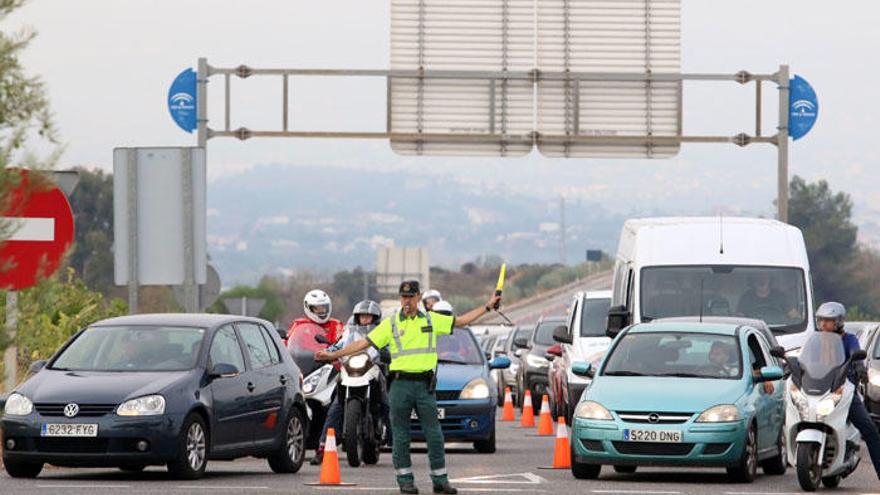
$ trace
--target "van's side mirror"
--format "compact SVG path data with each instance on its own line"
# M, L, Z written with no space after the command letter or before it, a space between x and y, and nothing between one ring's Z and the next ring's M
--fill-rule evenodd
M608 312L606 331L606 336L613 338L624 328L630 324L630 313L625 306L620 305L611 307Z
M221 363L214 365L209 373L209 377L213 379L220 378L225 378L237 376L240 372L237 367L231 364L225 363Z
M770 349L770 355L776 358L783 359L785 358L785 351L784 347L780 346L775 346Z
M47 362L46 360L37 360L32 363L29 368L29 374L35 374L42 370L45 366L46 366Z
M514 345L519 348L523 349L528 347L528 338L526 337L522 337L522 336L514 339Z
M867 359L867 353L864 349L860 349L852 353L851 358L854 361L862 361L866 359Z
M557 342L567 344L572 344L573 340L570 334L566 325L560 325L555 328L553 332L553 339Z

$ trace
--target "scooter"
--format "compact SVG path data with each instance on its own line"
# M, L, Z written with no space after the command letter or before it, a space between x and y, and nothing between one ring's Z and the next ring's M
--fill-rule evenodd
M339 372L332 364L326 364L316 369L304 379L302 388L307 407L310 428L306 441L306 448L312 449L317 448L330 405L333 399L337 384Z
M382 398L385 391L381 368L370 357L365 351L343 359L340 384L338 391L344 403L343 443L349 464L354 467L359 466L362 460L365 464L372 465L378 462L388 426L385 422L382 407Z
M841 481L855 471L860 461L860 434L854 426L846 421L856 388L846 377L850 363L866 359L866 353L862 350L854 352L847 360L841 337L835 333L815 332L807 339L798 357L785 357L783 348L774 348L772 355L786 360L791 374L786 383L785 394L785 431L788 464L795 465L799 484L804 491L814 491L822 484L829 488L836 488Z

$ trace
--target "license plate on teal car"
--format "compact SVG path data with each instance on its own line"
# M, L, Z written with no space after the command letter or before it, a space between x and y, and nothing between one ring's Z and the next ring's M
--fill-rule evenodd
M623 429L623 440L629 442L673 443L682 443L682 432L670 430L651 430Z

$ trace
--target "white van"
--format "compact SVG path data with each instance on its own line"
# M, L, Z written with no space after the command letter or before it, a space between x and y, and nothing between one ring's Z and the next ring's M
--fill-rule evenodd
M780 342L787 350L799 349L809 332L814 330L812 290L809 263L802 234L798 228L775 220L747 218L698 217L629 219L622 228L612 282L612 300L608 318L608 334L613 335L626 325L662 318L684 316L737 316L764 320Z

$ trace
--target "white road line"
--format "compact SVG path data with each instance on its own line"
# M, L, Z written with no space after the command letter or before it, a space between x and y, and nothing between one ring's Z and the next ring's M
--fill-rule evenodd
M451 483L496 484L540 484L548 481L546 479L533 473L525 472L527 473L521 473L494 475L489 475L459 478L450 480Z
M0 217L0 222L9 222L12 233L8 241L54 241L55 235L55 218L36 218L14 217Z
M459 492L490 493L510 493L514 492L521 493L547 493L547 490L520 488L459 488ZM314 486L313 488L320 490L359 491L397 491L400 487L361 487L341 486L337 487L333 486Z
M683 493L679 491L662 491L640 490L591 490L591 493L602 494L632 494L655 495L675 495Z
M802 492L724 492L724 495L802 495ZM860 494L863 495L870 495L868 494Z
M194 485L179 485L174 488L189 489L218 490L265 490L272 489L268 486L216 486Z
M85 484L62 484L40 485L38 483L37 488L44 489L51 489L74 488L80 489L85 488L106 489L110 489L131 488L131 485L101 485L91 484L93 485Z

